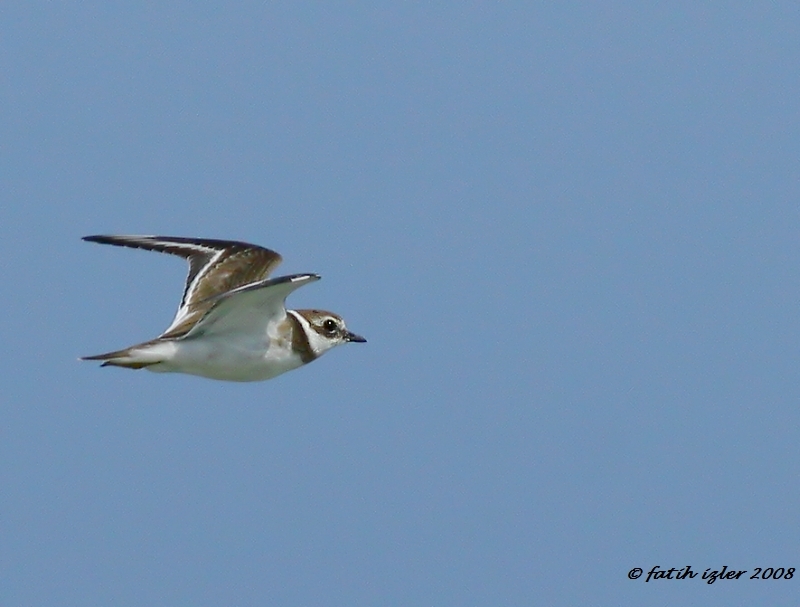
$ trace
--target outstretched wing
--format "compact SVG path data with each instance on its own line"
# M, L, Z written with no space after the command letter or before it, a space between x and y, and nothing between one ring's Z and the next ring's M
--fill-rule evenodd
M181 302L174 319L161 337L174 338L184 336L214 305L214 298L245 286L264 281L283 259L278 253L269 249L244 242L209 239L156 236L111 236L97 235L84 237L86 241L155 251L176 255L188 260L189 270Z
M266 335L268 324L281 322L286 318L285 301L289 294L300 287L320 279L317 274L299 274L271 279L243 286L212 298L210 310L186 333L187 337L201 335L230 335L234 334L255 335Z

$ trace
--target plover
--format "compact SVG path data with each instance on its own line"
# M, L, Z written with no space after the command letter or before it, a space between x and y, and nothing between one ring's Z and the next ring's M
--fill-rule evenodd
M183 295L176 316L166 331L157 338L120 350L82 358L103 361L103 365L163 372L185 373L220 380L245 382L269 379L313 361L335 346L350 342L366 342L364 338L349 331L341 317L333 313L317 309L289 310L285 308L285 298L299 287L321 279L317 274L298 274L269 279L269 275L282 260L278 252L245 242L194 238L151 236L96 236L83 237L86 241L169 253L188 259L189 269Z

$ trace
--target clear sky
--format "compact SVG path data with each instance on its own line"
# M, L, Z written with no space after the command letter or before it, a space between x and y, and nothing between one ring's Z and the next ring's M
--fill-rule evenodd
M521 605L797 605L800 580L747 580L756 567L800 567L800 386L798 376L800 261L800 9L795 2L215 3L203 2L5 3L0 10L0 249L4 322L0 323L0 604L6 606ZM165 234L246 240L276 249L285 259L278 273L316 272L324 279L291 295L290 306L333 309L370 342L336 349L312 364L265 383L239 384L115 369L76 360L154 337L168 325L179 299L186 267L176 258L85 243L79 237L99 233ZM628 570L657 566L749 570L740 580L628 580Z

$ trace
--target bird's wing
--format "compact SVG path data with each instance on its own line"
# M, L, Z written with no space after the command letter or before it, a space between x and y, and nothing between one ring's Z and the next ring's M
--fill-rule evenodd
M250 284L219 295L210 300L211 308L186 334L187 338L202 335L266 335L269 323L280 322L286 318L285 301L289 294L300 287L320 279L316 274L299 274L270 279Z
M214 298L252 284L262 283L282 260L278 253L269 249L244 242L209 239L155 236L109 236L97 235L84 237L85 241L156 251L176 255L188 260L189 270L182 298L174 320L160 337L175 338L187 334L198 321L206 315L213 305Z

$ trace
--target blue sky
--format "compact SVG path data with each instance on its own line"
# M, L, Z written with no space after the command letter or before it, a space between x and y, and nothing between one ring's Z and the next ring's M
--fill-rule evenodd
M800 9L793 3L425 3L113 3L16 3L0 8L2 111L0 115L0 251L3 260L2 391L0 398L0 602L4 605L796 605L800 580L628 581L629 569L798 567L800 489L798 339L800 196ZM169 324L186 271L180 259L80 242L80 236L98 233L142 233L239 239L269 246L285 256L279 273L316 272L324 279L291 295L290 306L335 309L369 344L339 348L313 364L268 382L243 385L106 368L76 359L154 337Z

